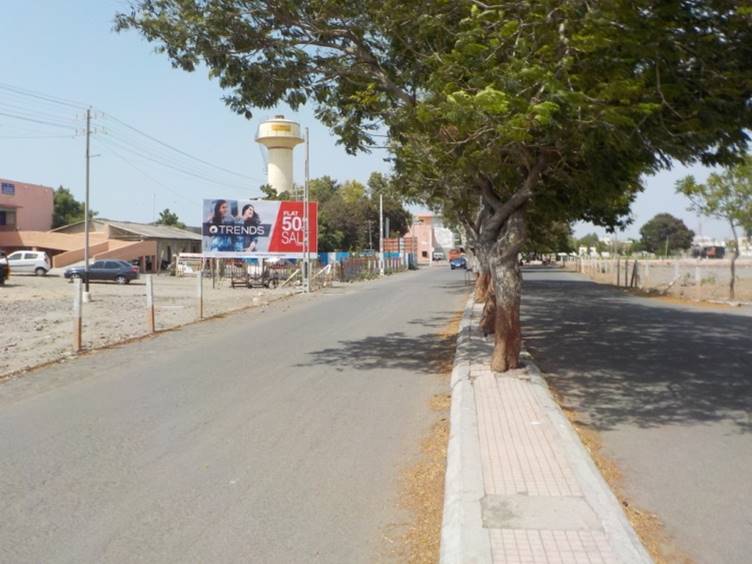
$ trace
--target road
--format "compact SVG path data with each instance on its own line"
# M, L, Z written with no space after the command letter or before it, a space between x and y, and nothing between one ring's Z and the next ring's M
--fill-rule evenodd
M623 474L625 491L633 504L658 514L678 549L700 563L749 563L752 550L752 316L747 312L672 305L653 299L633 297L619 289L590 282L581 275L552 270L530 270L525 273L523 312L525 342L554 387L563 393L566 402L585 414L586 421L598 431L606 454L616 462Z
M0 562L370 562L389 559L384 536L392 536L406 517L398 507L399 476L418 454L420 441L435 420L428 403L434 394L448 392L446 376L439 376L450 343L437 335L461 307L466 296L462 274L434 268L334 290L198 324L39 370L0 386Z

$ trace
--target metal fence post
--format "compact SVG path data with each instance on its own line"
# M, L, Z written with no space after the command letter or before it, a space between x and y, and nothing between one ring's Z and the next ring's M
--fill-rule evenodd
M155 333L155 311L154 307L153 284L153 275L146 275L146 289L147 325L149 333Z
M697 301L701 301L702 292L701 289L701 276L700 269L699 265L695 265L695 272L696 294Z
M73 280L74 284L73 309L73 351L77 353L81 351L82 347L82 285L80 277Z
M198 312L198 318L199 320L203 319L203 271L199 271L197 278L198 284L197 290Z

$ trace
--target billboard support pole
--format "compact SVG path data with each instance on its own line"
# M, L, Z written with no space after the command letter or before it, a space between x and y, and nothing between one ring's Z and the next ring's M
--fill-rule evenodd
M304 230L303 239L303 288L305 293L310 293L311 280L310 265L309 212L309 190L310 170L309 166L310 154L309 129L307 126L305 132L306 145L305 168L304 195L303 194L304 207L303 230Z

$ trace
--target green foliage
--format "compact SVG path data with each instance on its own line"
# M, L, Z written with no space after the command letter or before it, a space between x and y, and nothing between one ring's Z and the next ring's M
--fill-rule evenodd
M527 241L522 252L532 253L538 255L562 253L568 253L576 251L573 244L573 233L571 225L565 222L543 223L530 222Z
M169 208L165 208L164 210L160 212L159 217L155 222L156 225L161 225L172 226L177 227L183 229L185 228L185 224L179 220L178 214L171 212Z
M361 251L369 248L369 229L372 248L378 248L379 204L379 194L383 194L384 208L384 219L389 218L391 233L398 236L404 235L409 227L411 217L387 177L379 173L372 173L366 187L356 181L347 181L341 184L328 176L310 180L310 199L319 202L319 251L330 252L338 250Z
M576 241L577 247L584 247L588 249L595 248L596 252L600 253L603 252L608 251L608 247L604 242L600 241L598 235L595 233L591 233L582 237Z
M670 254L674 251L690 249L694 235L693 231L687 228L683 221L667 213L658 214L642 226L640 230L641 240L640 248L652 253L661 254Z
M286 192L282 193L278 193L276 189L269 184L263 184L259 189L263 195L263 199L268 200L276 201L283 200L290 200L290 195Z
M53 204L53 214L52 227L55 228L78 222L83 221L85 216L85 207L83 202L77 201L69 189L60 186L54 191ZM96 211L90 210L89 217L92 218L98 215Z
M678 192L688 197L691 204L690 209L698 213L709 217L713 217L727 221L731 227L736 239L736 229L741 228L748 234L752 233L752 157L747 157L744 162L729 168L720 174L712 173L704 184L697 183L693 176L688 176L677 182L676 187Z

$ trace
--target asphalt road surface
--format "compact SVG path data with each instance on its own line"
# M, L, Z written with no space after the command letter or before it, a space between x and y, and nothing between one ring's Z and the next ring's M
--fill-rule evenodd
M606 454L614 459L623 473L627 496L638 506L658 514L678 549L701 563L750 563L752 556L752 317L749 312L669 305L654 299L631 297L623 290L590 282L580 275L545 269L525 272L523 315L525 341L549 380L600 434Z
M434 419L428 404L434 394L448 391L439 363L450 343L436 335L462 306L467 292L462 275L445 267L413 272L305 297L195 325L40 370L0 386L0 562L368 562L389 560L387 537L393 537L405 520L397 501L400 473L418 454L420 440Z

